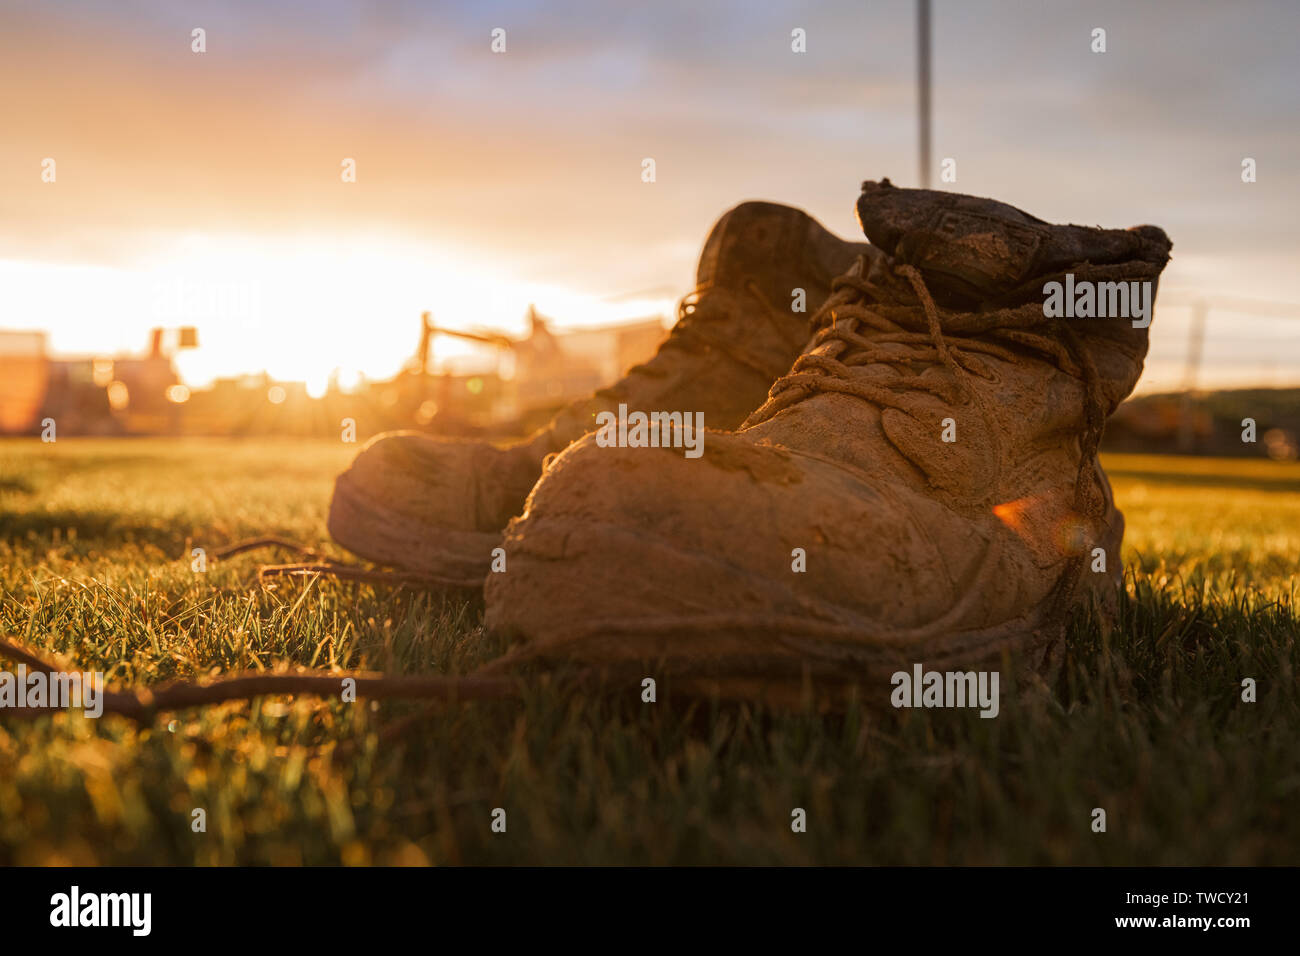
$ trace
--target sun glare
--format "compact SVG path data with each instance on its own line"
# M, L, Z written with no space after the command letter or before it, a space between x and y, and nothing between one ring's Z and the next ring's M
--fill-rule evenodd
M490 329L514 336L527 334L526 310L531 303L562 326L584 326L667 312L672 303L658 300L606 302L581 291L513 278L507 268L470 261L464 253L386 237L280 238L193 235L152 246L168 250L129 267L109 268L18 262L0 262L0 305L23 326L50 330L50 349L63 354L138 353L146 348L150 327L197 327L199 348L178 353L175 363L188 386L202 386L215 378L265 371L278 380L304 382L310 395L324 394L334 374L343 389L356 386L362 376L377 380L395 375L415 354L421 312L430 310L437 324L460 329ZM443 336L435 342L435 367L490 367L500 356L473 344Z

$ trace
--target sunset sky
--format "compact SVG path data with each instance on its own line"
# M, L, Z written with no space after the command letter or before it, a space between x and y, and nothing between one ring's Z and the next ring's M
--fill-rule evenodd
M520 332L528 303L570 326L673 313L711 222L731 204L758 197L802 206L845 237L857 234L852 209L861 179L885 177L917 186L914 4L908 0L828 2L466 3L65 2L0 4L0 329L47 329L58 353L139 351L152 325L198 324L202 348L181 363L191 381L264 368L283 378L318 379L335 367L388 376L414 351L421 309L445 324ZM1180 385L1191 297L1204 294L1300 303L1300 54L1300 4L1282 3L935 1L934 159L955 158L959 180L940 187L999 198L1045 219L1120 227L1150 221L1165 228L1176 245L1157 305L1146 389ZM1204 379L1211 384L1300 384L1300 319L1272 320L1212 311ZM183 302L186 292L216 296L216 313ZM1258 183L1241 183L1242 158L1258 161ZM1092 28L1107 29L1107 53L1090 52ZM792 28L807 30L807 53L790 52ZM507 53L489 51L494 27L506 29ZM206 29L207 53L190 52L193 28ZM340 181L343 159L356 159L357 183ZM657 182L640 181L644 157L656 159ZM56 160L57 182L40 181L45 157Z

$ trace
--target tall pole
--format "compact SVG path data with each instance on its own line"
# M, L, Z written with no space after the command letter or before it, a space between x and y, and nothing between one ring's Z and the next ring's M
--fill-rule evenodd
M931 164L931 47L930 0L918 0L918 21L917 25L918 55L919 160L920 184L922 188L929 188Z
M431 371L431 344L433 327L431 321L431 313L426 311L421 314L421 333L417 355L418 369L421 376L427 376Z
M1193 419L1195 408L1195 394L1197 390L1208 308L1204 299L1199 299L1193 304L1192 319L1189 331L1189 340L1179 432L1179 446L1185 452L1191 452L1196 445Z

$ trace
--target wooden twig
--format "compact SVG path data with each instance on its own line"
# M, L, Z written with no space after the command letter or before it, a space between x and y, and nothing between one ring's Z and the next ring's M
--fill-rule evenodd
M177 681L154 688L138 688L126 691L102 691L103 713L113 713L146 724L161 712L270 695L311 695L324 698L341 696L345 679L354 679L357 699L424 699L448 702L494 699L517 699L523 689L517 679L469 675L461 677L422 676L387 677L363 673L341 673L325 675L315 672L277 673L245 673L204 683ZM57 673L60 669L14 639L0 639L0 655L46 673ZM25 707L0 711L21 716L37 716L63 709L51 707Z
M30 669L49 674L57 673L62 669L43 658L34 650L12 638L0 640L0 655L25 665Z
M472 583L466 581L408 572L364 568L341 564L287 564L261 566L258 570L259 578L278 576L304 576L320 574L342 579L389 585L395 587L407 586L428 589L481 587L483 581L479 580Z
M213 551L213 557L218 560L228 558L242 553L267 547L280 547L306 556L320 562L333 564L338 562L309 547L284 539L272 536L268 536L239 542Z
M451 578L419 573L366 568L344 562L292 541L272 536L267 536L243 541L215 550L213 554L214 559L220 560L251 551L268 547L277 547L289 550L309 558L311 563L263 565L258 568L258 580L275 576L303 576L322 574L337 578L398 587L407 586L425 589L477 589L482 587L482 577Z

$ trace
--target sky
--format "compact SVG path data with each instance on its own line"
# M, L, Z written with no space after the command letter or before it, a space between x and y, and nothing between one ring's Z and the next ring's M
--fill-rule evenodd
M415 349L421 310L445 325L522 332L529 303L567 327L674 314L711 223L736 202L763 198L802 207L845 238L858 235L852 208L862 179L890 176L897 185L918 185L914 3L909 0L613 3L597 0L528 3L182 2L0 3L0 329L45 329L57 353L141 351L153 325L197 324L202 347L178 362L190 383L266 368L281 378L318 380L336 367L381 378L396 371ZM1229 298L1300 303L1300 50L1300 4L1283 2L934 0L934 186L1008 201L1044 219L1116 227L1155 222L1175 243L1157 305L1145 391L1182 385L1192 301L1211 301L1202 384L1300 384L1300 304L1286 319L1228 310ZM955 159L957 182L938 183L938 163ZM1257 182L1242 183L1243 158L1256 160ZM806 53L791 52L792 29L806 31ZM491 52L493 29L505 29L505 53ZM193 29L205 30L206 53L191 51ZM1106 30L1106 53L1091 51L1096 27ZM642 159L655 159L655 182L642 182ZM42 182L43 160L55 160L55 182ZM342 182L344 160L355 160L356 182Z

